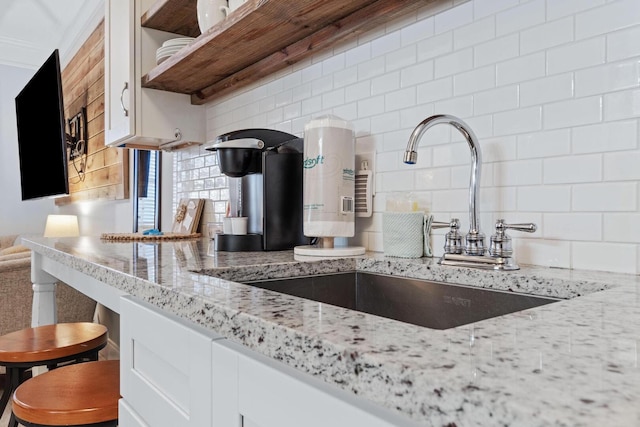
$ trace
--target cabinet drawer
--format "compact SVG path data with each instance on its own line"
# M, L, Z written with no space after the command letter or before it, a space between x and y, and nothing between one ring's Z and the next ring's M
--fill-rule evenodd
M121 302L121 324L126 326L121 330L121 395L130 407L149 425L154 427L197 426L211 426L212 376L212 358L211 341L220 337L215 334L170 314L160 312L157 308L126 295Z

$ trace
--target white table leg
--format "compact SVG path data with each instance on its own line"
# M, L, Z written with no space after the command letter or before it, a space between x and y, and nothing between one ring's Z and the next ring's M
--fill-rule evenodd
M49 274L42 270L42 255L32 251L31 268L31 278L33 291L32 318L32 327L57 323L56 290L56 285L57 279Z

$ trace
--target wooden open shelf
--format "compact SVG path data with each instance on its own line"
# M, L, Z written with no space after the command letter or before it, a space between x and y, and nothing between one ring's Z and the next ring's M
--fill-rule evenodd
M189 94L192 104L203 104L245 86L310 56L321 50L335 45L401 16L413 12L438 0L262 0L247 0L244 4L193 42L151 70L142 79L142 87ZM142 26L189 35L194 34L185 28L194 25L197 32L197 23L184 24L185 20L179 17L196 17L195 1L159 0L142 18Z

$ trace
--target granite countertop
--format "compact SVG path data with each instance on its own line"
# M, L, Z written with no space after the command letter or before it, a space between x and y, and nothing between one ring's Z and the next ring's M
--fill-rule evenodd
M97 238L82 237L61 239L25 238L23 243L38 253L170 312L213 330L235 342L400 413L422 425L615 426L640 426L640 370L638 366L638 343L640 339L640 276L523 266L515 272L496 272L437 265L435 258L406 260L375 255L308 262L295 260L292 251L240 253L212 252L207 239L158 243L104 242ZM434 280L567 299L559 302L446 330L429 329L255 288L234 282L355 270Z

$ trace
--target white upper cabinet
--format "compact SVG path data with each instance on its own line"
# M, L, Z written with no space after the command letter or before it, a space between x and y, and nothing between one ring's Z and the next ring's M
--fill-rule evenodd
M204 107L191 104L189 95L144 88L141 87L141 77L149 70L156 66L156 51L165 41L182 36L166 32L140 27L140 16L154 3L150 0L105 0L105 144L109 146L118 146L132 148L171 150L194 144L202 144L205 140L205 118Z

